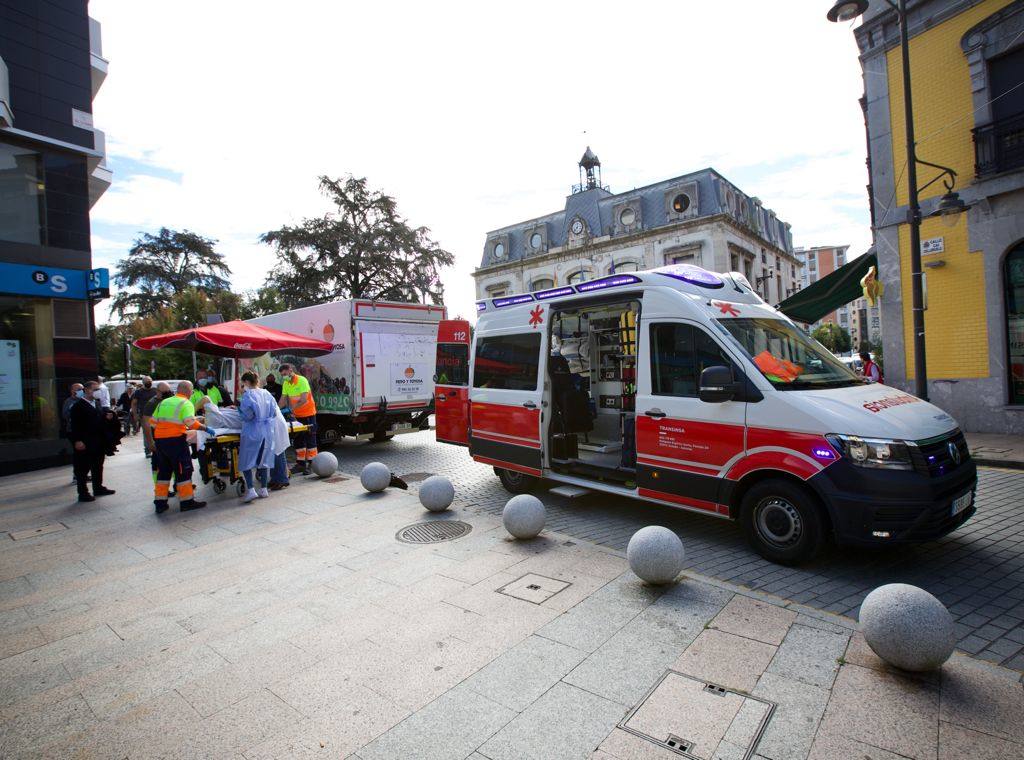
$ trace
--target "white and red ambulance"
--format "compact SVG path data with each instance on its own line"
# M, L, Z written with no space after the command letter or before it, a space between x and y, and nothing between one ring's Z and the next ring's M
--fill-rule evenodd
M514 494L532 490L542 478L560 483L554 490L571 495L585 489L636 498L739 521L756 550L774 562L795 563L812 557L830 535L841 544L871 545L935 539L960 527L974 512L976 469L957 423L941 409L895 388L866 382L780 312L764 302L740 273L717 274L691 265L674 265L649 271L614 275L587 282L478 302L475 331L463 320L440 323L435 397L437 440L467 446L473 459L493 466L504 486Z

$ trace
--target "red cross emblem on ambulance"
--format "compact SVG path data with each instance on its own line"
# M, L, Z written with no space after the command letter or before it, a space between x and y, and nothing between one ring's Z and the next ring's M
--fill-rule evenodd
M535 327L539 325L543 322L543 307L538 305L535 309L530 311L530 315L529 324L531 327Z
M731 303L719 301L712 301L712 304L718 308L722 314L729 316L739 316L739 310Z

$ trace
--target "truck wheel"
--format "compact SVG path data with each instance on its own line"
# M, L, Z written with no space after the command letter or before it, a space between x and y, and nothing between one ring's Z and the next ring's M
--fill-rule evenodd
M539 482L539 478L520 472L496 467L494 470L505 489L511 493L516 494L522 494L531 492L536 488Z
M784 565L797 565L812 558L819 552L825 540L821 514L813 496L800 486L782 479L770 479L755 485L743 496L740 519L744 533L754 550L763 557L773 562Z
M375 443L380 443L390 441L395 436L388 435L383 431L377 431L374 432L372 440Z

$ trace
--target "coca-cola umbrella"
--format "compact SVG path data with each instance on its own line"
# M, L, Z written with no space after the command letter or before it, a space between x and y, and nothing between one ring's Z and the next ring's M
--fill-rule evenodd
M186 329L164 334L140 338L134 341L135 347L145 350L165 348L179 349L216 356L239 358L253 358L268 352L284 352L303 357L311 357L325 355L333 350L332 343L238 320Z

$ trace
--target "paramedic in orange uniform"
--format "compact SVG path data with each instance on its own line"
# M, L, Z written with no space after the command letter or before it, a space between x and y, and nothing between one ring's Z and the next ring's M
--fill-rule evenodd
M308 475L311 460L317 455L316 414L316 407L309 382L305 377L297 374L291 364L280 364L279 372L282 382L282 391L279 405L291 411L298 423L308 426L307 431L297 433L294 438L294 444L296 455L296 465L290 474L295 475L299 474Z
M162 400L157 406L151 419L154 441L154 461L157 472L154 502L157 515L168 510L168 499L171 476L174 475L181 511L189 511L206 506L206 502L194 500L194 487L191 481L192 469L191 452L186 437L187 430L210 430L196 419L194 406L189 399L194 387L189 381L180 381L177 387L176 395Z

